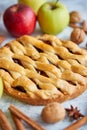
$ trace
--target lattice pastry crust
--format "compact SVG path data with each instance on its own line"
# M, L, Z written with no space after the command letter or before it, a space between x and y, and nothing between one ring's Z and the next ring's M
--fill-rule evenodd
M55 36L44 34L46 35L34 37L26 35L25 35L12 41L5 46L0 49L0 75L3 79L4 85L4 91L8 94L20 100L30 104L37 105L44 105L50 102L56 101L61 102L74 98L78 96L84 91L86 90L87 82L87 51L78 47L76 44L70 41L62 41L60 40Z

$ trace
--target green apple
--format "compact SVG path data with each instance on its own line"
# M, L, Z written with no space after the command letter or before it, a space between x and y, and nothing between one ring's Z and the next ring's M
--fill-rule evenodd
M21 3L29 6L32 7L32 8L37 15L38 9L39 11L40 6L46 2L46 0L18 0L18 3Z
M66 28L69 23L69 13L67 9L62 3L58 2L47 2L41 6L38 12L38 15L37 16L39 24L43 32L50 34L57 34L64 30L65 26Z
M0 99L2 97L3 91L3 81L1 77L0 78Z

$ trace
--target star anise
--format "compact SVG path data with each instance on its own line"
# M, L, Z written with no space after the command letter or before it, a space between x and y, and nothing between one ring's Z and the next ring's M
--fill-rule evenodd
M79 111L77 107L73 107L71 104L70 108L65 108L66 111L68 115L68 117L72 118L70 119L75 119L76 120L80 118L80 117L84 117L84 115L80 113L80 109Z

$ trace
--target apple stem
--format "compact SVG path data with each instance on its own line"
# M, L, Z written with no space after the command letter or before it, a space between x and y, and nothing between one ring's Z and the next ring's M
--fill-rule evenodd
M56 0L56 4L58 1L60 0Z
M58 0L56 0L55 4L60 1Z
M54 4L55 5L53 5L49 8L52 10L56 9L56 3L60 1L58 0L56 0Z
M56 1L52 7L51 8L52 10L56 9L56 5L58 1L59 3L59 0L56 0Z

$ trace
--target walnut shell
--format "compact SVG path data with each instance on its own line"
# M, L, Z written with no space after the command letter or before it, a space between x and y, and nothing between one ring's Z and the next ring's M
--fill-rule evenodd
M70 23L76 23L80 22L82 18L81 17L80 13L76 11L74 11L70 13Z
M43 108L41 115L42 119L47 123L55 123L59 121L64 119L65 115L65 110L60 103L54 102L53 103L49 103L48 105Z
M84 19L82 23L82 28L87 35L87 23Z
M84 41L86 35L84 31L83 30L79 28L75 28L72 32L71 35L71 39L70 37L71 41L72 41L78 44L79 44Z

